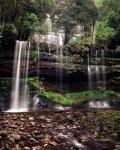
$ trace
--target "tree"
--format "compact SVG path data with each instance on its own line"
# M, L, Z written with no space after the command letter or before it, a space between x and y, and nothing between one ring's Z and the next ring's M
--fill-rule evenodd
M9 47L10 50L14 48L15 42L16 39L18 34L15 26L13 25L15 24L10 23L9 24L5 24L2 30L2 36L1 41L2 45L6 51Z
M51 13L53 10L54 4L54 0L16 0L0 0L0 28L2 28L2 30L0 32L1 38L0 38L4 46L7 42L10 43L9 41L8 41L13 34L11 31L11 25L16 29L17 33L16 39L13 40L19 39L22 40L27 40L29 36L34 30L35 32L35 26L38 22L39 23L39 27L46 18L46 14L49 13ZM9 39L6 36L6 29L4 28L7 28L7 32L9 33ZM13 42L14 44L14 41Z
M85 31L90 32L91 30L91 26L93 22L93 20L96 20L98 15L97 16L97 11L96 6L95 6L93 1L91 0L69 0L64 2L66 2L64 6L63 8L63 6L58 8L56 12L58 16L59 19L57 23L60 27L61 24L64 28L66 35L69 35L70 34L70 30L76 25L84 25L85 29ZM69 38L65 41L68 42Z
M12 22L17 18L24 16L24 15L26 12L31 13L33 13L40 19L46 15L44 14L51 12L53 9L54 5L54 1L52 0L24 0L0 0L0 21L1 25L6 24L4 23Z
M100 43L102 47L105 47L108 40L109 39L113 37L114 37L115 33L115 30L107 25L107 24L104 23L106 22L99 21L97 24L97 33L96 34L98 42L99 40L99 45Z
M33 13L29 14L30 13L26 13L22 18L21 16L18 20L17 18L14 23L17 29L18 33L18 39L27 40L28 36L29 38L30 33L34 31L35 29L34 25L37 21L38 20L37 16Z
M100 7L99 8L99 20L97 28L97 37L98 41L103 41L107 44L110 39L114 41L114 45L112 47L112 45L109 47L113 48L114 46L114 48L118 45L120 45L120 10L119 5L120 7L120 1L118 0L102 0L102 3ZM102 26L98 25L101 24L102 24ZM100 31L101 29L101 33ZM104 38L105 36L105 40ZM112 43L113 45L113 42Z

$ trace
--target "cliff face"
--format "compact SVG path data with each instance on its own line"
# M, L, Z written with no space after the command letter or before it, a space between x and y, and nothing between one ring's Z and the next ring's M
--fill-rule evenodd
M66 55L66 51L63 51L63 55L58 54L57 56L53 50L53 54L47 53L42 56L41 57L39 61L39 75L42 76L47 75L45 76L50 76L54 77L61 76L61 73L63 77L71 76L76 77L76 75L81 76L81 80L84 77L86 80L88 77L88 54L90 57L90 62L91 68L93 68L94 73L95 71L93 66L97 67L98 65L98 69L103 66L106 66L106 73L109 74L114 74L119 75L119 64L120 60L119 59L120 53L116 52L112 52L112 56L113 58L109 57L111 56L111 51L105 51L105 57L103 58L100 53L101 53L101 51L97 51L97 55L98 55L96 58L96 51L92 51L86 52L87 51L81 52L78 53L80 54L75 54L75 52L67 52L68 54ZM4 59L0 59L0 76L3 77L12 77L13 69L13 64L14 62L13 58L2 58ZM34 58L30 58L29 65L29 76L38 76L38 61ZM21 74L24 69L25 66L21 66Z

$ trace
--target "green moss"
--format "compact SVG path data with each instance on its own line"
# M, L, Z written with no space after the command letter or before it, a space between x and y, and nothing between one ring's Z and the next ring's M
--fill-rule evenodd
M29 83L31 92L34 91L38 91L36 92L43 96L47 97L49 99L57 102L63 105L66 105L79 104L77 103L81 104L83 103L85 99L93 99L97 98L101 97L99 98L112 97L116 97L119 95L116 92L112 91L86 91L82 92L66 93L61 93L50 91L46 91L42 85L42 81L41 83L37 83L34 79L30 78L32 79L29 79Z
M38 82L37 79L37 78L29 78L28 80L30 92L31 94L33 91L38 93L39 94L48 98L49 99L59 103L63 105L68 105L66 106L70 105L69 106L73 104L79 104L77 103L82 104L85 100L92 99L100 98L113 97L117 97L118 95L118 93L113 91L85 91L81 92L65 93L60 93L51 91L47 91L45 90L43 84L42 86L42 82ZM5 97L9 97L11 92L12 80L12 78L0 78L0 88L1 94Z
M31 50L30 53L30 57L34 59L38 59L38 50ZM39 53L39 57L41 57L47 54L48 53L44 52L40 51Z
M70 96L73 97L87 97L85 96L89 97L88 96L92 98L103 97L115 96L116 98L117 94L117 93L113 91L86 91L82 92L77 92L65 94Z
M12 82L12 78L2 78L1 76L0 81L0 90L3 97L9 97L10 95Z

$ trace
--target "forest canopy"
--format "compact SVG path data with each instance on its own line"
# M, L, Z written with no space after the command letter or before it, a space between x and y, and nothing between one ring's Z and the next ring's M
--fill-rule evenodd
M83 25L85 30L85 35L89 36L95 36L94 39L97 45L102 46L100 47L116 48L119 46L120 42L120 8L119 10L120 1L118 0L65 0L61 1L57 0L4 0L0 0L0 41L1 45L5 50L10 44L12 48L14 44L12 41L14 41L17 39L26 40L36 32L42 33L46 33L47 31L46 27L44 23L46 18L49 13L53 22L53 25L59 28L63 27L65 34L70 34L71 29L76 25ZM115 45L113 46L111 47L111 45Z
M99 6L98 10L99 14L99 17L97 27L97 38L98 42L103 44L103 46L108 46L108 48L112 48L116 48L116 46L120 45L120 15L120 1L118 0L102 0L102 1ZM111 46L112 44L112 47Z
M0 37L2 41L1 43L3 43L3 47L7 48L7 46L12 42L10 41L15 41L15 39L27 40L30 35L34 30L35 32L35 24L43 22L45 20L46 16L47 13L51 13L53 10L54 5L54 1L52 0L44 0L46 1L36 0L0 0Z

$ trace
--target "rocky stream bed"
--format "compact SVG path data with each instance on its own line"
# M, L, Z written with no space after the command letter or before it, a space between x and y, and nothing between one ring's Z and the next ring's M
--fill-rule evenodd
M6 112L4 113L0 112L0 150L120 150L120 110L90 110L70 109L72 110L62 111L48 110L36 112L16 113L10 113Z

